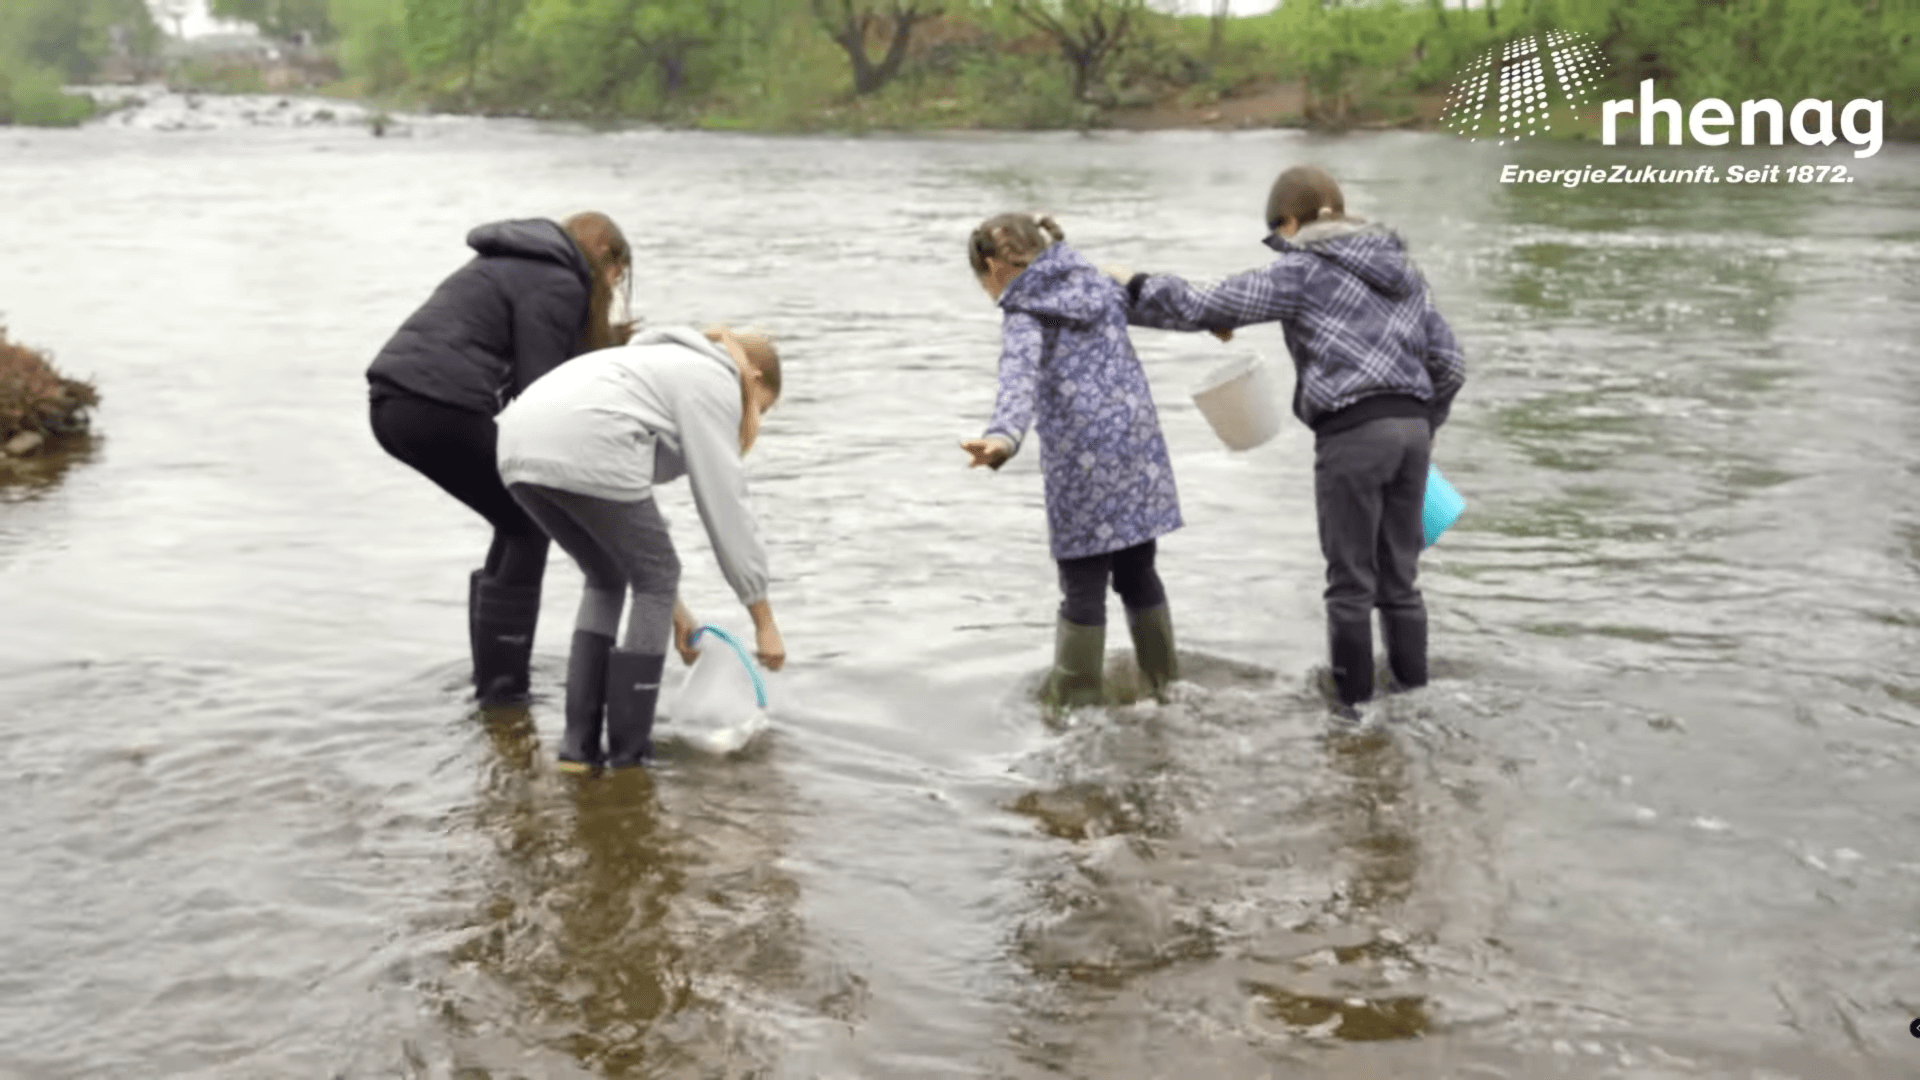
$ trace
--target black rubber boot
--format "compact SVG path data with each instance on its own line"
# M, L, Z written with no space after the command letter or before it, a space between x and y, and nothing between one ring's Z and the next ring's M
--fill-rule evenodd
M530 682L529 675L530 661L540 606L539 586L504 586L485 578L477 586L476 637L476 692L482 706L490 708L523 704L529 699Z
M1351 707L1372 698L1374 679L1374 666L1372 650L1372 628L1370 619L1356 622L1329 622L1329 633L1331 674L1340 702Z
M606 729L608 749L607 764L609 768L623 768L641 765L653 756L651 737L666 659L665 654L644 654L615 649L609 655L606 687Z
M609 657L615 641L611 636L575 629L569 655L565 705L565 731L558 755L558 769L567 772L588 772L604 764L606 756L601 745L607 699Z
M486 580L486 571L482 569L471 572L469 582L468 621L472 670L470 674L470 682L477 692L479 688L479 675L481 667L480 633L478 622L480 584Z
M1129 629L1137 665L1149 691L1159 701L1166 702L1166 688L1179 677L1177 656L1169 608L1163 604L1152 608L1128 612Z
M1057 622L1055 662L1043 691L1043 703L1055 711L1103 703L1104 697L1105 626L1082 626L1062 618Z
M1395 690L1412 690L1426 685L1428 681L1427 648L1427 619L1424 610L1419 611L1381 612L1381 632Z

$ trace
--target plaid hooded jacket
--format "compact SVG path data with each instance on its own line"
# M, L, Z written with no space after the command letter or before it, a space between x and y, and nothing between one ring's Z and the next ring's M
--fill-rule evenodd
M1465 380L1465 357L1449 326L1433 305L1425 280L1407 256L1402 238L1382 225L1345 219L1307 225L1290 240L1270 235L1264 242L1281 254L1269 267L1233 276L1213 287L1196 287L1173 275L1136 275L1128 285L1130 324L1170 330L1228 330L1260 322L1279 321L1298 375L1292 408L1297 418L1320 434L1330 434L1382 416L1424 416L1437 431Z

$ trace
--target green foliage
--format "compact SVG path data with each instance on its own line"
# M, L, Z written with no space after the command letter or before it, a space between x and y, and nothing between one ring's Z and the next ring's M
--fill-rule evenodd
M142 0L3 0L0 4L0 71L13 64L54 72L56 78L75 83L84 82L98 74L105 60L115 52L116 42L131 55L150 55L158 45L159 30Z
M160 33L142 0L0 0L0 124L67 126L80 123L97 112L92 99L62 91L63 84L84 82L97 77L116 52L130 58L152 55Z
M329 0L210 0L210 13L217 17L251 23L264 35L285 40L296 40L306 33L315 43L331 40L335 35L334 23L330 19Z
M1501 0L1464 10L1453 0L1287 0L1270 14L1215 23L1203 16L1174 18L1130 0L942 0L939 15L917 21L897 72L854 96L847 52L814 0L328 0L324 15L338 34L337 58L358 88L402 93L445 106L520 113L690 120L711 126L765 128L920 126L1062 127L1089 124L1103 107L1177 101L1194 104L1282 82L1305 91L1308 120L1333 126L1410 114L1414 94L1436 95L1476 56L1520 35L1552 28L1591 34L1613 62L1617 82L1601 92L1624 97L1644 76L1658 79L1663 95L1683 97L1873 98L1886 102L1888 121L1920 122L1920 0ZM860 0L880 16L866 33L868 54L877 64L890 41L892 0ZM0 0L4 5L51 9L65 0ZM0 15L0 40L17 17ZM277 0L289 8L319 0ZM268 6L276 0L222 0Z
M365 93L382 94L401 89L409 80L407 21L404 8L391 0L329 0L329 20L338 35L336 58L342 69Z
M50 68L23 65L0 66L0 125L9 124L56 127L76 125L95 115L96 107L91 98L63 92L59 75Z

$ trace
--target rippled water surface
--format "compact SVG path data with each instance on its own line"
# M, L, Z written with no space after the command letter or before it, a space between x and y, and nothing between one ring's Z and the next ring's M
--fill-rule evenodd
M0 504L0 1074L10 1077L1026 1077L1897 1078L1920 1073L1920 848L1920 153L1890 145L1843 187L1501 187L1499 164L1631 161L1638 150L1538 146L1518 152L1400 133L1322 141L1292 133L782 139L417 120L381 140L348 123L163 130L124 121L74 132L0 131L0 309L12 331L103 389L92 451ZM1049 658L1055 600L1034 461L970 474L957 446L990 412L998 323L961 254L967 229L993 211L1045 207L1100 261L1207 277L1257 265L1264 189L1279 166L1318 159L1346 182L1350 208L1402 227L1470 353L1470 383L1435 450L1470 511L1424 561L1437 682L1334 729L1312 683L1323 649L1307 432L1234 456L1216 442L1186 392L1210 366L1251 349L1284 363L1278 333L1135 336L1160 404L1189 525L1161 546L1190 683L1166 706L1121 704L1050 727L1028 699ZM771 732L739 757L716 760L668 738L659 770L579 785L550 770L576 570L552 564L530 713L481 721L463 703L465 577L487 542L481 522L378 450L366 428L363 369L388 333L456 265L471 224L595 207L624 223L639 255L636 307L656 321L763 323L787 339L789 388L751 461L790 652ZM683 489L667 495L696 612L741 627Z

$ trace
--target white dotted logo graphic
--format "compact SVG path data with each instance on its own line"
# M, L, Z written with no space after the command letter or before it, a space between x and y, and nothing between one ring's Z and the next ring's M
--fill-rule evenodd
M1493 138L1502 144L1551 129L1550 111L1555 99L1575 110L1586 104L1594 85L1606 74L1608 65L1599 47L1587 35L1556 30L1520 38L1485 53L1462 72L1449 94L1441 119L1447 130L1476 142L1481 138ZM1556 88L1549 89L1549 68Z

